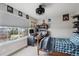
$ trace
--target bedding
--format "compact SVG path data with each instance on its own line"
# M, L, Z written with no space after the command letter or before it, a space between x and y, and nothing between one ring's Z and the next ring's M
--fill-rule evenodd
M60 39L60 41L57 37L55 40L55 45L54 49L55 47L54 51L56 52L60 52L67 53L73 55L75 55L75 49L76 51L75 46L70 40L66 39L67 40L63 39Z
M41 41L39 45L39 49L42 49L47 52L53 51L54 43L51 42L54 42L52 38L49 36L48 37L44 37Z
M73 33L71 37L70 36L70 41L74 43L75 45L79 45L79 34L77 33Z
M44 37L39 46L41 46L39 47L40 49L44 49L45 51L47 51L47 52L63 52L63 53L68 53L68 54L71 54L72 56L79 56L79 43L78 42L79 42L79 34L77 34L75 33L75 34L73 34L73 36L70 37L70 38L53 38L49 36L45 38ZM73 37L75 38L73 39ZM74 41L75 40L75 41Z

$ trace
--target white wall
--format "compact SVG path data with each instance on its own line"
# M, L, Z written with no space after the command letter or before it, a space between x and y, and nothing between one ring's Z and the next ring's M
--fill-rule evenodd
M63 16L62 12L59 16L55 17L53 17L51 23L51 34L53 37L64 38L70 38L68 37L72 36L73 32L77 29L72 27L74 26L72 25L75 25L72 23L78 19L73 19L72 16L77 15L79 15L79 10L78 12L79 9L79 7L76 12L66 12L65 10L64 14L67 13L69 13L69 21L63 21L62 14Z
M51 33L51 36L59 38L69 38L72 34L74 32L73 23L74 19L72 19L73 14L69 14L70 18L69 17L69 21L63 21L62 15L64 14L61 14L61 15L54 17L50 18L52 19L50 23L51 25L49 29ZM42 20L37 22L40 24L42 23ZM45 19L46 21L47 23L47 19Z
M72 34L74 30L73 27L73 23L74 19L72 19L72 15L70 14L69 13L70 19L69 17L69 21L63 21L63 19L62 15L60 15L57 17L52 19L51 24L51 29L50 27L51 31L51 35L54 37L61 38L69 38Z
M24 28L28 27L29 24L27 23L30 21L26 20L28 19L22 18L18 16L13 15L2 11L0 11L0 26L11 26L20 27L24 27Z
M24 37L11 41L4 42L0 43L0 56L4 56L9 55L17 50L22 48L26 46L27 46L27 39L26 38L28 37Z
M51 25L49 29L51 32L51 36L59 38L69 38L72 34L74 32L73 23L75 20L71 17L75 14L73 13L69 13L69 21L63 21L63 17L61 16L64 14L61 14L57 16L55 14L55 17L52 16L51 19L50 25L51 23ZM41 24L42 22L42 21L41 19L40 21L37 22ZM45 19L46 21L47 23L47 19ZM66 11L66 13L67 13L67 12Z
M26 28L30 27L30 21L33 20L37 21L37 20L29 15L29 19L26 19L26 14L28 13L24 14L26 13L21 13L24 15L22 17L18 16L18 11L19 11L17 7L16 10L13 6L14 10L13 8L13 13L11 13L7 12L7 5L2 3L0 3L0 26L9 26L22 27ZM19 5L19 7L20 7L20 6ZM26 7L26 9L27 9L27 8Z

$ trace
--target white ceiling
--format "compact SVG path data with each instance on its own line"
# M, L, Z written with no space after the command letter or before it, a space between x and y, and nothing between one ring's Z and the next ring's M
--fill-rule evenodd
M53 19L55 16L55 18L59 16L67 13L71 14L76 12L79 11L79 4L77 3L68 3L70 4L66 3L55 3L47 4L47 6L45 8L45 13L42 15L38 15L35 13L35 9L39 6L39 3L8 3L6 4L10 5L15 8L22 11L23 12L30 15L31 16L39 20L48 19L48 18Z

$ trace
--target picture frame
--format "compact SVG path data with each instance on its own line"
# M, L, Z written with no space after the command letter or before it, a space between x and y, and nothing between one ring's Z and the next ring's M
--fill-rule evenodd
M63 21L69 21L69 14L64 14L63 17Z
M20 16L24 16L23 15L21 11L18 11L18 15Z
M26 19L29 19L29 15L26 15Z
M7 12L13 13L13 7L12 7L8 5L7 6Z

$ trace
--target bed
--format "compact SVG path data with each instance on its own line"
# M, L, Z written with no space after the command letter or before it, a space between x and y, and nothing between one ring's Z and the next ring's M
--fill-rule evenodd
M46 53L53 52L51 53L55 52L59 52L69 54L72 56L79 56L79 34L75 33L74 32L70 38L57 38L49 36L42 39L39 45L39 50L42 49L42 50L48 52Z

